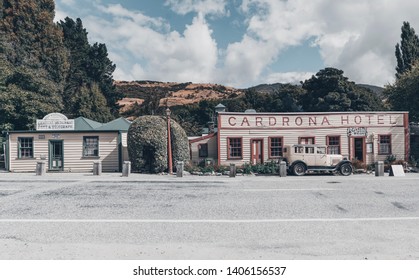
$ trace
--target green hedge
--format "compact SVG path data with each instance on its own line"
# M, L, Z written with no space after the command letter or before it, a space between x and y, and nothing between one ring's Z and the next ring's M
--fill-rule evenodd
M128 151L133 171L138 172L157 173L167 171L168 162L167 147L167 119L161 116L143 116L136 119L131 125L128 132ZM173 166L175 168L177 161L189 162L189 144L187 136L185 132L179 124L172 120L171 121L171 139Z

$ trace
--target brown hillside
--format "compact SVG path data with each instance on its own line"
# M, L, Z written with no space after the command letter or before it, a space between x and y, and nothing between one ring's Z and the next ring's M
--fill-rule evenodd
M116 81L115 83L117 90L127 96L119 102L122 112L127 111L134 103L142 104L143 100L155 99L159 99L160 106L173 106L191 104L196 103L204 99L211 100L221 100L229 98L233 98L243 94L245 91L216 84L206 84L163 82L151 81L135 81L131 82L121 81Z

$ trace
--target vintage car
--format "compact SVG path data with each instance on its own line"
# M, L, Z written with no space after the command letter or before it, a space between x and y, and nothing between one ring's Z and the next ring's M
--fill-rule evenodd
M307 171L324 172L338 172L344 176L352 175L353 168L351 162L339 154L328 154L327 146L322 145L300 144L291 146L284 147L283 153L284 159L287 163L289 172L299 176L304 175Z

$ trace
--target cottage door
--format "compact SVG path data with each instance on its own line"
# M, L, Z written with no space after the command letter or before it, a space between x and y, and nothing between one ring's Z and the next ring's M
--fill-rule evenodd
M64 158L63 153L63 141L61 140L50 140L49 143L49 170L52 171L62 171L63 169L63 162Z
M259 139L255 140L252 140L251 143L251 163L254 165L263 163L263 140Z

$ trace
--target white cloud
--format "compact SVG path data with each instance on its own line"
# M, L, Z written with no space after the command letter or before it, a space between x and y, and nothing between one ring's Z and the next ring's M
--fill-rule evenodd
M106 43L111 59L118 65L114 77L120 79L151 79L167 81L177 81L214 82L241 87L267 82L272 83L281 81L290 82L303 79L308 71L297 69L283 73L272 73L268 70L275 64L281 64L281 57L285 56L290 48L312 42L313 46L319 50L324 65L341 69L349 79L359 83L367 83L383 85L393 81L395 69L394 45L400 41L400 28L403 21L409 21L419 32L419 19L416 14L419 7L419 2L408 0L315 0L311 1L303 0L282 1L276 0L234 0L234 4L241 4L241 17L246 18L240 23L247 27L240 41L232 42L225 48L220 49L208 21L218 20L207 16L228 16L231 2L224 0L166 0L165 5L177 13L183 15L190 13L195 13L193 21L182 30L173 32L167 19L149 16L139 11L126 9L123 4L103 5L101 1L96 0L96 12L84 11L83 23L88 31L90 41ZM74 2L77 6L78 0L57 0L58 7L55 19L63 19L66 14L64 10L75 12L65 5ZM287 69L287 64L278 68Z
M129 11L119 5L101 6L100 9L104 12L112 15L112 20L108 21L94 16L88 17L84 22L87 29L94 37L94 41L106 42L111 57L120 69L115 74L115 78L123 76L137 80L143 79L171 81L214 82L214 74L218 56L216 43L212 36L212 31L202 15L195 17L190 25L186 26L183 35L175 31L170 31L167 23L161 19L150 18L137 11ZM112 52L117 52L118 56L113 56ZM137 61L135 65L133 59Z
M180 14L184 15L193 12L203 15L223 15L227 14L226 7L226 0L166 0L165 5L170 6L173 11Z
M133 22L138 25L143 26L148 26L152 28L161 28L166 30L170 29L170 25L162 18L155 18L147 16L140 12L132 11L125 8L120 4L111 4L107 6L97 5L98 9L103 12L111 15L115 18L121 19L125 19Z
M64 12L60 10L56 9L55 12L54 22L59 22L57 21L64 20L67 16L68 15Z
M381 1L376 0L364 1L346 1L339 1L343 6L337 6L329 2L324 4L329 8L319 15L325 18L325 24L322 29L321 35L318 36L316 43L319 46L321 54L325 64L344 70L346 75L352 80L359 83L367 83L379 85L384 85L394 80L395 66L394 47L400 37L400 28L404 20L408 20L414 13L408 9L415 9L419 8L419 4L413 4L408 1L398 1L397 2L387 0Z
M313 5L309 2L305 1L304 5L299 5L300 0L294 1L256 0L243 0L242 6L242 10L248 17L248 25L247 32L241 41L229 45L226 51L225 66L225 75L228 84L238 85L246 81L256 83L265 79L261 76L265 69L277 59L280 54L290 47L299 45L309 38L318 34L318 28L315 20L310 13Z
M75 5L76 4L75 0L61 0L60 2L64 4L64 5L71 6Z
M272 84L275 83L285 83L296 84L300 84L301 81L305 81L306 79L310 79L316 73L312 72L280 72L276 73L272 73L268 75L264 81L264 83Z
M241 8L247 16L248 29L241 42L232 44L227 48L226 63L226 70L230 70L230 81L234 83L240 83L244 81L252 81L256 82L264 80L263 74L273 61L282 63L276 59L290 47L300 45L310 38L314 38L314 45L320 49L320 53L325 65L342 69L350 79L356 82L383 85L393 80L395 63L394 52L394 46L400 39L400 29L402 22L407 20L414 26L419 26L419 20L415 14L419 7L419 2L404 0L399 1L385 0L343 0L339 1L329 0L308 1L304 0L283 1L271 0L243 0ZM254 50L257 45L258 51Z
M249 36L245 35L241 42L234 43L229 45L226 51L224 68L221 72L224 78L224 82L230 85L238 86L243 83L253 81L259 77L260 73L264 70L266 66L272 63L277 53L276 46L269 42L257 40Z

